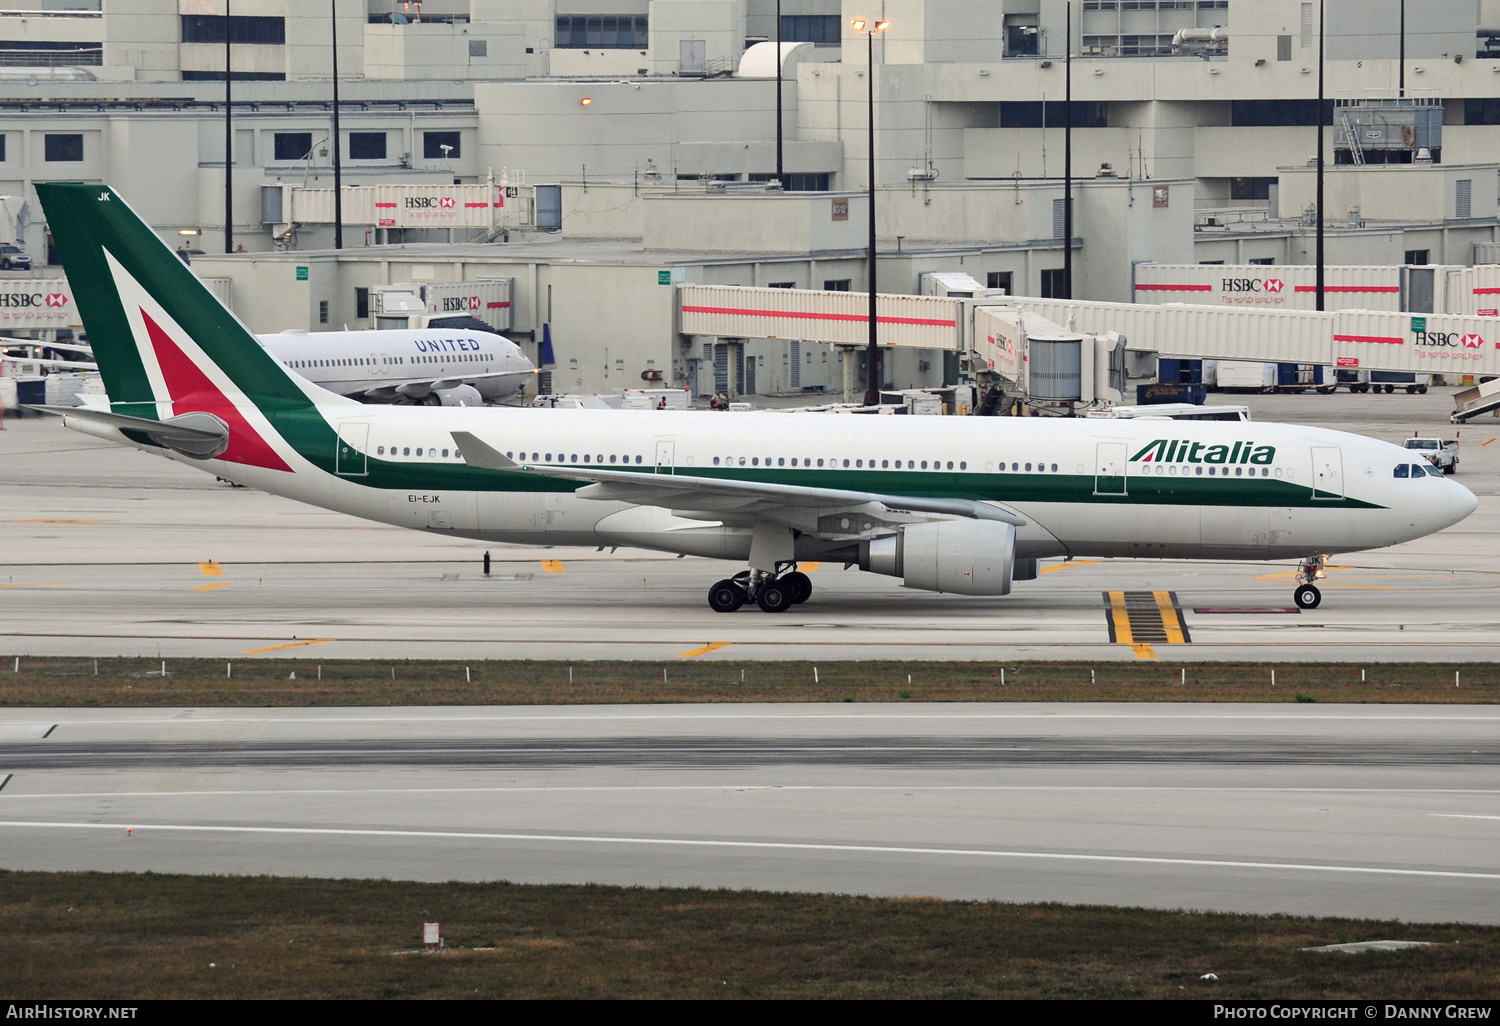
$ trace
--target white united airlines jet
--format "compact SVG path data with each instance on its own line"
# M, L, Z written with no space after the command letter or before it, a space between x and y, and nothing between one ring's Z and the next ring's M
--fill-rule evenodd
M478 405L517 394L536 378L536 369L515 343L490 331L461 329L430 328L424 329L308 332L292 331L257 336L258 341L277 359L304 378L341 395L377 402L406 401L435 405Z
M111 189L98 185L36 185L105 379L111 410L60 411L69 427L167 456L237 483L376 521L493 542L640 547L748 563L749 569L712 585L708 603L726 613L751 600L768 613L783 611L812 592L798 560L840 560L923 589L979 596L1006 595L1014 581L1035 578L1038 558L1075 556L1299 560L1298 606L1318 605L1317 581L1329 554L1394 545L1443 529L1475 511L1476 497L1403 448L1352 434L1269 424L988 418L853 418L816 415L660 413L364 406L318 388L274 360Z

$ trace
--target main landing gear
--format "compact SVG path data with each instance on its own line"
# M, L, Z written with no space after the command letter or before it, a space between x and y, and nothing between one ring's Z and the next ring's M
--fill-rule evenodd
M1300 609L1316 609L1321 603L1321 593L1314 582L1325 576L1324 569L1327 559L1327 555L1319 555L1306 558L1299 566L1298 575L1299 584L1294 593L1294 601Z
M808 575L797 570L795 562L779 566L775 574L753 569L744 571L732 578L718 581L709 591L709 604L715 612L729 613L740 609L746 602L753 601L765 612L774 613L784 612L792 606L806 601L812 593L812 584Z

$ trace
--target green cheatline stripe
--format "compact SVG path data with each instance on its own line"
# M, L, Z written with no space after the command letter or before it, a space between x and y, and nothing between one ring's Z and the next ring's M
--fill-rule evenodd
M710 468L678 467L682 474L713 479L808 486L925 498L953 498L1010 503L1064 502L1122 506L1171 505L1337 508L1383 508L1358 499L1313 499L1309 488L1275 479L1183 479L1129 478L1127 495L1097 495L1093 475L866 470ZM378 490L434 488L487 492L571 492L588 484L470 467L466 464L401 462L366 456L366 474L345 479ZM303 455L333 472L332 443L323 450L329 457L320 461L303 449ZM653 467L592 467L655 476ZM546 464L566 468L578 464Z

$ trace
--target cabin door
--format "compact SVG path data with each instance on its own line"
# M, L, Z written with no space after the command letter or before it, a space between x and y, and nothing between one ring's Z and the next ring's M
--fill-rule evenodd
M1096 459L1096 475L1094 495L1127 495L1126 469L1127 465L1128 449L1127 442L1102 442L1097 444Z

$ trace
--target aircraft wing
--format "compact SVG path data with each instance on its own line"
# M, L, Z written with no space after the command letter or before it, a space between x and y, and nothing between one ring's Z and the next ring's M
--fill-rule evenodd
M372 397L381 397L376 393L397 393L414 398L422 398L435 391L441 391L465 384L477 386L482 382L497 381L516 381L523 378L530 379L538 373L534 368L524 370L455 375L441 379L421 380L407 380L373 389L366 394Z
M98 366L94 363L30 358L0 355L0 362L8 363L29 364L53 370L98 372Z
M469 432L451 432L467 464L480 467L590 483L576 493L579 497L664 507L685 518L752 522L769 519L835 541L889 534L899 524L925 520L961 518L994 520L1020 527L1028 522L1018 512L995 504L973 500L894 495L842 489L710 478L680 473L647 474L639 472L573 467L563 468L517 463Z

